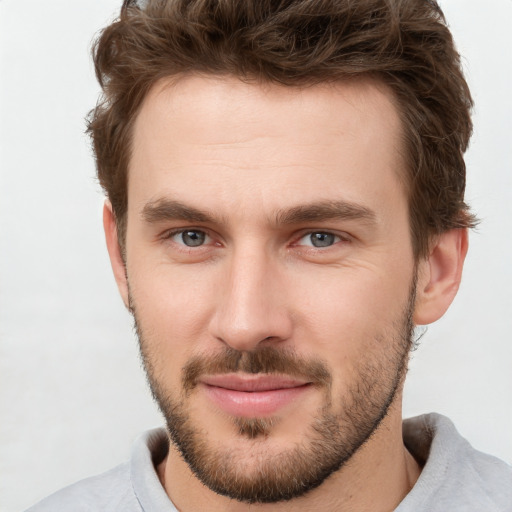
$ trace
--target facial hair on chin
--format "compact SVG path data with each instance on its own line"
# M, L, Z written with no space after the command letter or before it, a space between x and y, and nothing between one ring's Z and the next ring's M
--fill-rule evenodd
M246 503L274 503L299 497L322 484L330 475L339 470L370 437L384 419L402 384L406 371L413 329L412 321L415 293L414 283L401 316L392 326L376 337L371 346L384 346L388 351L370 354L357 367L357 382L353 382L343 397L331 397L332 377L325 362L318 360L305 360L292 351L269 345L251 352L241 352L228 348L212 357L196 356L187 362L182 372L182 389L179 397L173 390L164 389L155 367L158 355L152 353L150 341L146 340L132 300L132 311L139 340L142 358L152 393L165 418L170 439L197 478L210 489L218 494ZM249 472L241 454L228 446L222 449L213 447L204 432L198 429L187 407L187 399L192 395L200 377L206 374L237 372L257 374L276 373L305 378L323 391L324 401L303 437L304 441L293 448L265 456L266 450L258 452L255 468ZM233 418L234 435L257 441L272 437L273 418ZM342 408L336 412L334 407L342 403Z

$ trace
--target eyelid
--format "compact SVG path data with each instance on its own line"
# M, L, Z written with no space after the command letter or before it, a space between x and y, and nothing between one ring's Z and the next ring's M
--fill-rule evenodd
M335 245L340 242L349 242L353 239L350 235L345 232L340 232L335 230L327 229L310 229L306 230L303 230L294 237L294 241L292 245L300 246L304 246L306 245L299 244L300 240L315 233L320 234L324 234L331 235L339 239L332 246L328 246L323 249L327 249ZM315 248L316 249L321 249L323 248Z
M212 241L213 237L207 229L194 227L180 227L178 228L174 228L168 229L162 233L159 237L159 239L164 240L170 240L179 245L185 247L189 249L197 249L206 245ZM171 239L175 236L189 231L193 231L200 232L205 234L205 244L195 247L190 247L178 242Z
M206 236L206 240L203 245L195 247L190 247L178 242L173 242L178 245L190 249L199 249L208 245L211 245L213 241L217 245L222 245L221 239L210 231L207 227L186 226L184 227L169 228L162 232L157 238L161 240L170 240L177 235L189 231L196 231L204 233ZM296 246L309 247L304 244L299 244L300 240L301 240L309 235L316 233L328 234L340 239L333 243L333 247L335 245L341 242L351 242L354 238L346 232L342 232L332 229L304 229L297 233L293 237L292 246ZM324 248L311 247L316 250L321 249L328 249L332 246L328 246Z

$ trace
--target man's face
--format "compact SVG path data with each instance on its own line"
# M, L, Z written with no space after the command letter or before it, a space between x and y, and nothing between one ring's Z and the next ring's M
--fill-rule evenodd
M357 451L399 399L409 349L414 303L415 267L409 233L407 198L400 177L402 170L399 118L386 90L366 81L300 89L245 84L235 79L188 77L173 84L160 82L149 94L136 121L129 174L126 261L130 305L136 318L145 364L151 386L166 417L173 442L198 477L214 491L245 501L275 501L295 497L318 485Z

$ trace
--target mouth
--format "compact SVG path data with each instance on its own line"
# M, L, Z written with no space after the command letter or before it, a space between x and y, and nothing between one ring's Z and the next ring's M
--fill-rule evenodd
M213 404L228 414L233 416L250 418L270 416L298 399L311 388L313 383L287 376L271 375L225 374L208 376L200 379L200 387Z

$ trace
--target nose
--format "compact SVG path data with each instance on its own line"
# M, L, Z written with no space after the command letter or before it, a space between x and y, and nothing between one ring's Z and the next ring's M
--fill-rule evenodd
M212 336L234 349L241 351L252 351L263 343L277 343L285 341L291 337L293 324L289 305L286 299L287 293L279 263L262 250L259 254L255 248L235 251L225 264L222 275L222 282L219 288L215 312L212 318L210 327Z

